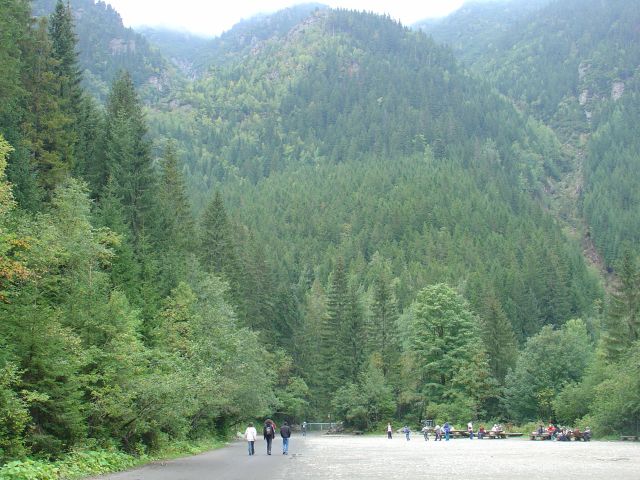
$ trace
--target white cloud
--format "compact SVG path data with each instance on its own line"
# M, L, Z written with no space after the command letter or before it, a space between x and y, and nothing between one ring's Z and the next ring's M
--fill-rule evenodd
M229 29L242 19L248 18L258 13L270 13L296 4L305 3L299 0L232 0L228 2L220 1L191 0L107 0L121 15L126 26L148 25L153 26L165 26L185 30L204 35L217 35ZM399 0L392 2L385 0L330 0L319 2L330 6L388 14L392 17L408 25L424 18L443 16L462 6L463 0Z

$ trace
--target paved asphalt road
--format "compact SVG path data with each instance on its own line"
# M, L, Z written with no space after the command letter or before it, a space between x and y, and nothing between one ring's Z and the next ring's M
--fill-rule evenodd
M271 456L266 455L264 441L256 441L256 456L248 456L245 442L234 442L228 447L196 456L149 465L133 471L99 477L99 480L309 480L426 479L521 480L554 479L585 480L589 479L640 480L640 442L569 442L531 441L527 439L483 440L458 439L447 442L424 441L420 436L414 437L408 443L401 434L388 441L384 436L336 436L310 435L305 438L295 434L291 439L289 456L282 456L280 438L275 439Z
M295 437L291 439L290 452L288 456L282 455L281 441L278 437L273 443L271 456L266 455L266 444L263 440L256 441L256 452L254 456L248 455L246 442L233 442L227 447L198 455L164 462L156 462L131 471L97 477L91 477L95 480L224 480L275 480L287 478L289 466L296 459L297 455L292 447L299 439Z

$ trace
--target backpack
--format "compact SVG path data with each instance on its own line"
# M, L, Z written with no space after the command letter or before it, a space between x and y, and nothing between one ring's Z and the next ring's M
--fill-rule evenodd
M267 436L271 436L273 433L273 429L271 424L266 424L265 427L265 432Z

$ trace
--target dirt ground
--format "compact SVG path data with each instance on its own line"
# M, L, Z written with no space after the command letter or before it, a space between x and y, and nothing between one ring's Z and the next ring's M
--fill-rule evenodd
M388 479L399 478L442 479L444 474L453 479L570 479L574 480L601 479L640 479L640 442L567 442L531 441L527 439L481 440L458 439L447 442L426 442L419 435L408 442L399 434L389 441L383 436L333 436L309 435L305 438L295 434L291 440L288 457L281 454L281 439L274 440L273 455L267 457L263 441L256 442L256 456L248 457L245 442L237 442L223 449L188 458L154 464L129 472L101 477L101 480L191 480L310 479Z

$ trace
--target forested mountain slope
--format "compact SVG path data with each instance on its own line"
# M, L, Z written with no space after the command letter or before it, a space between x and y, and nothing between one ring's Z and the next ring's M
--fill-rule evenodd
M446 45L453 49L454 53L466 64L473 64L497 51L501 48L500 40L502 35L511 30L516 24L525 19L531 14L553 0L496 0L482 2L468 1L457 10L444 18L426 20L415 23L412 28L421 29L431 36L438 42Z
M418 33L410 31L386 18L350 12L318 11L283 38L276 37L258 44L250 55L236 58L232 65L217 69L181 94L179 108L151 113L152 126L158 135L166 134L181 139L189 139L185 153L197 191L206 191L218 181L231 177L245 178L254 183L272 172L303 164L336 163L369 155L393 157L423 151L428 144L438 159L460 150L465 162L471 162L474 142L493 139L505 160L504 164L522 189L535 192L549 175L555 175L566 166L553 134L520 114L485 85L466 75L448 52Z
M111 84L119 70L126 69L146 100L154 103L168 98L170 94L181 82L180 76L162 54L152 46L144 36L129 28L124 28L120 14L104 2L91 0L70 0L70 5L74 14L75 31L78 39L78 61L83 74L83 82L90 93L100 100L105 101ZM34 16L48 15L53 12L57 0L36 0L32 3Z
M276 37L256 45L251 55L238 57L232 65L214 71L183 94L180 108L149 113L154 135L178 138L196 199L213 188L224 191L230 210L240 221L248 223L261 244L268 245L267 257L280 272L280 281L296 285L296 296L301 299L315 279L325 284L340 255L366 289L370 284L366 271L376 252L391 261L391 273L398 278L400 309L409 305L416 292L429 282L442 281L463 285L472 278L477 281L468 293L480 285L495 290L521 341L547 323L559 325L572 316L588 314L598 291L595 279L587 273L577 245L568 244L555 222L537 206L535 198L549 176L557 175L566 167L558 141L549 130L522 115L487 86L463 73L446 49L384 17L344 11L317 11L283 38Z
M195 76L200 76L213 66L218 66L232 62L246 55L259 43L273 37L285 37L293 27L308 16L315 10L328 8L320 3L308 3L287 8L274 13L257 15L248 19L240 21L231 29L214 38L201 38L182 33L152 28L145 28L139 29L154 45L158 46L163 55Z
M456 46L462 57L480 77L486 78L520 107L548 123L562 138L575 144L581 154L574 163L577 169L580 206L590 236L610 269L620 259L624 244L637 244L639 224L637 190L634 186L640 181L637 152L634 139L640 136L635 119L638 90L640 57L640 33L637 26L640 21L640 9L637 2L609 1L553 1L510 24L508 28L495 31L492 22L493 14L487 12L483 19L454 16L457 22L450 21L424 28L441 40L457 38ZM478 34L487 39L484 43L486 48L479 48L473 38L463 33L478 23L488 26ZM591 133L597 133L586 145L582 144L588 138Z

